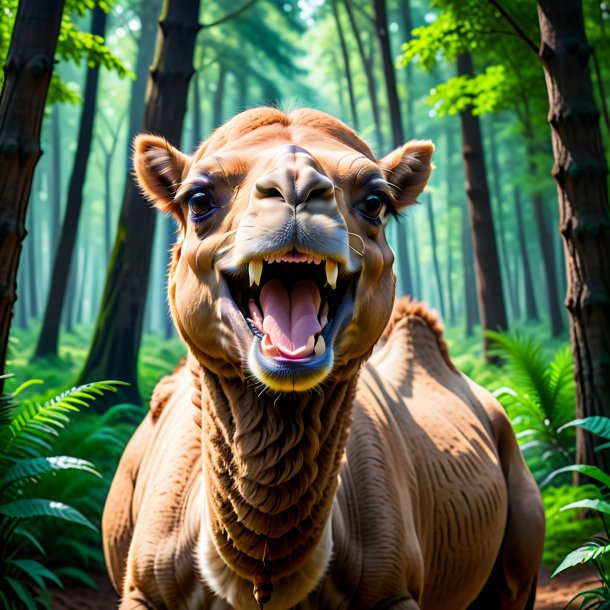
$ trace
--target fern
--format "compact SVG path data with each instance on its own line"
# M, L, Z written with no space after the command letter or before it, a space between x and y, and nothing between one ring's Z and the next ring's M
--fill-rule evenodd
M13 393L0 396L0 602L7 608L35 608L44 599L48 583L63 586L58 576L37 559L46 553L40 541L47 538L37 531L41 524L60 521L69 525L97 533L98 527L78 509L56 497L56 488L43 485L50 478L65 473L76 479L75 473L88 478L89 487L92 476L100 478L100 473L91 461L54 453L72 414L89 405L98 397L107 392L114 392L122 382L101 382L73 388L42 404L30 400L20 403L17 399L23 390L40 381L30 379Z
M522 451L534 476L539 483L553 471L572 464L575 451L575 434L573 429L565 427L567 423L575 417L575 392L572 360L568 346L559 350L551 360L547 357L540 341L532 337L488 331L487 336L491 339L494 352L501 356L511 379L510 387L501 388L493 393L502 403L511 418ZM555 483L567 482L568 476L564 474Z

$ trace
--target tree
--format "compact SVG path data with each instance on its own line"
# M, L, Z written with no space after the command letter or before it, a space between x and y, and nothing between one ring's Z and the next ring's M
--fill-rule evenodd
M67 200L61 234L55 254L50 288L41 331L34 355L40 357L57 354L60 323L69 277L73 288L76 274L70 272L83 199L83 192L93 133L97 94L99 70L99 65L95 64L87 69L84 102L80 122L78 141L71 178L69 183ZM91 35L103 39L106 25L106 12L98 4L94 9L92 14Z
M141 339L156 215L141 196L130 174L126 183L118 228L92 343L80 379L112 378L124 380L131 384L124 392L126 398L134 402L140 401L137 373L138 353ZM199 0L164 0L161 16L154 63L150 71L142 129L162 136L175 146L179 147L185 110L189 83L193 73L193 56L196 36L199 30Z
M470 106L460 112L460 117L462 129L463 153L466 182L466 191L474 248L478 298L482 325L485 330L493 330L508 329L503 295L497 247L492 216L479 120ZM458 76L472 76L473 71L471 55L463 52L457 57ZM488 357L489 340L485 336L484 341L486 357Z
M4 372L11 318L16 296L16 280L22 244L26 234L25 223L34 170L42 152L40 146L40 133L46 99L51 78L55 50L59 33L64 2L60 0L22 0L19 4L4 70L4 80L0 97L0 228L0 374ZM0 393L5 385L0 376Z
M549 100L549 116L555 161L553 172L558 191L560 212L560 227L567 253L568 293L566 303L570 319L570 327L577 393L577 416L610 415L610 219L607 180L608 168L602 144L599 122L600 113L594 97L588 62L593 52L585 34L582 5L578 0L538 0L541 45L536 50L544 68ZM594 451L601 439L590 435L587 439L580 430L577 439L577 459L578 463L595 464L606 471L610 470L610 458L607 453Z

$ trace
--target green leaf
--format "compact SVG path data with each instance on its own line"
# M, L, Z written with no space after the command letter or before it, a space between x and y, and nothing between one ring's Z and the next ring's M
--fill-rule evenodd
M584 508L597 511L606 514L610 514L610 503L606 501L599 499L582 499L584 500L577 501L564 506L559 510L563 511L575 508Z
M35 478L52 471L72 469L89 472L101 478L102 476L95 468L93 464L88 461L67 456L48 457L34 458L20 461L7 470L6 474L0 481L0 488L4 487L10 484L24 479Z
M23 519L35 517L53 517L62 519L77 524L83 525L96 531L97 529L88 519L77 510L61 502L43 499L25 499L11 502L7 504L0 505L0 514L10 517Z
M39 562L31 559L16 559L6 562L15 566L28 575L34 580L39 587L43 588L46 586L44 580L45 578L53 582L63 589L63 585L60 579L52 572Z
M599 416L590 416L590 417L575 419L562 426L559 430L560 432L569 427L578 426L598 436L607 440L610 440L610 418Z
M596 480L603 484L610 489L610 476L603 472L602 470L595 466L580 464L573 464L556 470L549 475L540 485L542 487L549 483L554 477L562 473L569 472L578 472Z
M610 550L610 546L602 546L592 543L587 543L582 546L569 553L562 562L556 569L551 576L552 578L569 568L579 565L585 564L597 558Z
M47 555L44 549L38 540L24 525L20 525L14 529L14 534L22 536L31 542L37 549L42 555Z
M35 600L30 590L23 586L21 582L20 582L14 578L6 576L6 580L18 597L25 605L28 610L36 610L36 605Z
M74 567L63 567L55 570L56 575L61 577L71 579L79 582L92 589L97 590L98 586L96 582L92 579L90 575L85 572L84 571Z

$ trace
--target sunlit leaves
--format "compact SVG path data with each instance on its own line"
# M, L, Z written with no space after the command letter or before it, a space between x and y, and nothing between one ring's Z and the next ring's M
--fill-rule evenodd
M510 106L510 84L504 67L500 65L487 67L484 72L473 77L464 76L454 77L434 88L431 92L427 101L429 105L433 106L435 115L440 116L457 114L472 106L474 114L481 114L503 110Z

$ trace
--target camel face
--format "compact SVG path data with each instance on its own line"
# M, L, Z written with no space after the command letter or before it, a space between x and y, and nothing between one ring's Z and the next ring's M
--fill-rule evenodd
M259 108L242 113L216 131L190 158L160 139L145 134L136 140L136 170L140 185L157 206L177 217L182 231L174 248L169 284L170 305L178 330L200 362L219 375L242 379L277 393L308 391L330 378L338 380L351 376L380 336L390 315L394 296L393 256L384 236L386 219L414 201L428 179L433 146L426 142L410 142L379 162L350 128L324 113L306 109L287 115L273 108Z

